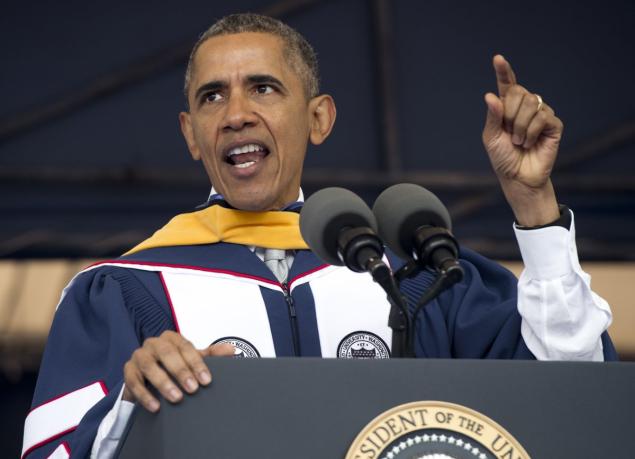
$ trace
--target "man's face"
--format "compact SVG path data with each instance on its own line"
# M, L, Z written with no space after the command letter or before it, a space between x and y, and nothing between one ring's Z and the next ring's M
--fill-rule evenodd
M285 58L282 40L273 35L261 33L241 33L210 38L202 44L195 55L188 97L191 111L180 115L182 129L192 156L196 159L201 159L214 186L235 208L246 210L264 210L279 209L288 203L295 201L298 196L303 162L313 120L311 102L307 99L301 78Z

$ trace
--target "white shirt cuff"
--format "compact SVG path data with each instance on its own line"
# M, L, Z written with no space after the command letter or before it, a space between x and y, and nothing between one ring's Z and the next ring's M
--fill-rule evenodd
M129 419L136 404L122 399L125 384L124 384L112 409L109 411L100 424L96 437L93 443L90 459L108 459L113 458L118 446L120 440L124 432Z
M514 229L525 266L518 283L518 309L522 318L521 333L528 347L539 360L603 360L603 350L600 336L610 325L612 318L610 308L606 301L593 292L590 285L591 277L580 267L575 241L575 227L572 213L571 226L570 230L560 226L552 226L532 230Z

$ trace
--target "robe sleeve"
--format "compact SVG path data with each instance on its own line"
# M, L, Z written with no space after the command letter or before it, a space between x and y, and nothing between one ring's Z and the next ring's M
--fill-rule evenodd
M520 332L521 319L516 307L517 296L516 279L513 274L497 264L467 249L462 249L460 262L465 271L464 279L453 287L441 293L438 297L423 308L414 324L415 336L415 354L420 357L445 358L469 358L530 359L534 358L522 339ZM401 288L408 298L411 305L416 303L419 297L427 290L434 280L433 273L426 270L414 278L402 282Z
M140 273L118 268L101 268L78 275L67 288L55 314L41 365L31 410L26 418L22 458L48 457L54 450L57 457L84 457L89 455L97 429L102 419L113 405L123 383L123 366L133 352L147 336L157 335L165 330L174 328L171 318L161 303L160 295L154 294L147 286L159 282L155 273Z
M536 358L526 345L521 333L522 319L518 311L518 282L515 276L502 266L464 247L461 251L461 263L465 271L465 277L461 282L444 292L424 308L414 326L416 335L415 346L416 355L423 357L455 358L532 359ZM425 271L414 278L402 283L402 290L413 304L417 299L427 290L433 281L433 274L429 271ZM606 331L601 335L605 360L617 360L617 355Z

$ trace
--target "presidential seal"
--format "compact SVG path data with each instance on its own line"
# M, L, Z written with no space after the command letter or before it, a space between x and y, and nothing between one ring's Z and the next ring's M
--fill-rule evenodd
M510 433L490 418L469 408L456 404L438 401L419 401L398 406L381 414L368 424L356 438L350 448L345 459L530 459L529 455Z
M248 341L241 338L235 337L230 336L217 339L211 344L228 343L235 347L235 351L234 358L259 358L260 355L257 349Z
M390 352L388 346L380 337L373 333L365 331L356 331L348 335L342 339L338 346L337 353L337 358L370 359L382 359L390 357Z

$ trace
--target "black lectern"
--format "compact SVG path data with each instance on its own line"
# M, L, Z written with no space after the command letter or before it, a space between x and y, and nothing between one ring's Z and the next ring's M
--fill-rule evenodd
M294 359L245 359L211 358L207 361L213 373L213 384L175 406L163 400L160 412L154 415L140 409L136 410L119 452L121 458L292 458L339 459L349 458L389 459L439 457L480 459L497 458L635 458L635 363L597 363L400 359L378 360ZM357 450L349 451L355 440Z

